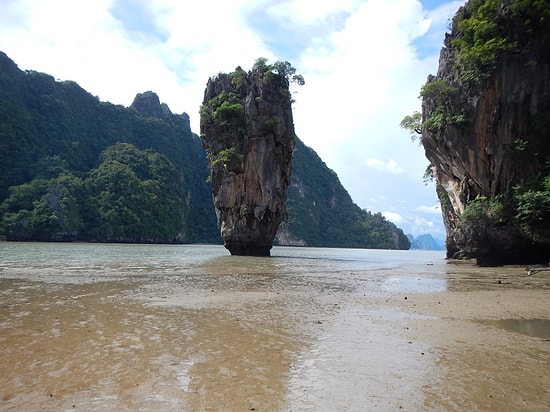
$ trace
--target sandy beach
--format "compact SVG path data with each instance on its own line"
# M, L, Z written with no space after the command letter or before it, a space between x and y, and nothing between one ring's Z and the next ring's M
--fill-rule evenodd
M185 280L167 275L148 281L141 278L131 281L117 279L85 283L32 280L5 275L0 281L0 410L92 410L141 411L174 410L205 411L266 411L519 410L550 411L550 272L543 271L526 276L525 267L479 268L470 262L446 262L440 265L422 264L379 271L375 280L360 271L334 272L318 277L289 272L282 275L261 268L255 271L224 270L225 265L214 265L208 274ZM373 281L379 283L373 292Z

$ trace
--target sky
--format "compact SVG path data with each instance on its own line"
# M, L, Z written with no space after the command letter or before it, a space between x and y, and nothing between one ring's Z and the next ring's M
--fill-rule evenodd
M328 166L335 171L356 204L374 213L381 213L405 232L416 236L428 233L441 240L446 236L433 183L425 185L422 178L428 163L422 147L398 126L404 116L420 110L419 92L428 75L436 73L440 50L451 18L464 1L434 0L86 0L0 0L0 48L22 69L47 73L60 80L72 80L103 101L130 106L136 94L151 90L175 113L189 113L192 131L199 134L199 110L208 78L222 72L231 72L238 66L249 70L259 57L290 62L305 79L306 85L293 88L294 97L293 112L296 135L307 145L313 148Z

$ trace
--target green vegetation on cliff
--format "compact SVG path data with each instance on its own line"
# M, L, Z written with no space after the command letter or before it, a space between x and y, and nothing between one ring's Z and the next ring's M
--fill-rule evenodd
M179 173L165 156L150 150L143 151L128 143L118 143L102 151L99 165L95 167L83 178L76 176L68 170L58 166L48 171L49 178L39 177L21 185L10 187L10 194L1 206L3 228L8 239L19 240L33 239L40 240L72 240L81 239L115 241L154 242L178 242L185 232L184 217L187 211L185 206L182 179L174 179Z
M469 0L457 13L453 19L451 45L456 51L460 74L463 81L480 81L492 75L501 57L506 53L521 53L524 48L530 48L535 42L545 46L539 50L547 55L550 51L548 47L550 42L550 6L546 0Z
M295 145L295 136L288 79L295 71L289 63L280 63L281 69L276 70L274 65L268 65L265 59L258 59L250 72L245 72L239 67L232 73L220 73L208 79L200 112L200 133L210 169L213 201L224 246L234 255L268 256L280 224L286 217L286 198L291 174L292 156Z
M431 101L434 107L427 118L422 120L419 111L402 119L401 126L414 134L420 132L422 126L433 133L442 134L448 125L462 126L468 122L464 98L459 87L466 85L470 87L478 86L493 75L498 65L507 56L530 55L535 48L541 56L550 56L550 7L547 0L471 0L458 10L452 21L451 34L445 41L447 47L453 50L455 58L455 68L459 78L445 78L431 79L421 88L420 97ZM533 64L531 60L524 64Z

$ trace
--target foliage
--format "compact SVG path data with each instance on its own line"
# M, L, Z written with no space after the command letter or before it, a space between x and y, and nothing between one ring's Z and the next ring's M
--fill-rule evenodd
M550 53L550 8L547 0L469 0L456 14L452 23L452 33L445 45L455 53L457 78L440 79L426 84L421 93L426 103L433 103L434 108L424 125L431 133L441 133L448 125L461 120L462 113L452 107L460 107L460 102L452 105L454 93L448 86L459 85L464 94L475 90L494 74L495 70L509 58L529 66L536 60L546 62ZM550 245L550 227L547 223L550 213L550 190L547 183L548 169L544 170L543 159L550 147L545 139L550 129L549 104L543 101L532 120L531 128L513 141L511 157L512 161L529 161L531 170L541 172L536 178L516 186L511 191L489 198L478 197L468 204L461 217L461 227L481 237L487 227L502 224L513 225L532 241Z
M473 238L482 239L488 228L503 223L515 225L525 236L535 242L550 244L550 176L538 177L524 185L518 185L514 187L511 193L500 194L490 198L483 196L478 196L467 205L461 217L461 228L469 232Z
M269 65L266 58L259 58L255 62L250 72L246 73L239 66L230 74L219 74L218 79L223 86L221 91L217 91L215 95L206 98L200 109L201 137L214 174L222 168L237 171L243 158L242 147L246 135L252 133L246 129L253 126L247 122L245 110L245 101L250 92L246 89L254 77L261 83L261 92L258 101L265 98L272 99L282 106L283 110L290 110L291 104L291 97L289 89L289 81L304 84L303 77L296 74L296 70L290 63L278 61ZM271 135L277 128L279 119L272 117L260 120L258 131L254 131L257 137ZM281 156L280 151L276 151L275 156Z
M185 213L182 185L176 178L178 174L174 166L165 156L148 150L142 151L127 143L119 143L106 149L101 155L102 163L91 171L89 177L85 182L88 193L88 214L95 224L87 229L87 237L112 240L129 239L140 241L147 239L169 241L173 241L182 236L184 225L183 217Z
M296 70L288 61L278 61L273 64L268 64L267 58L258 58L248 75L241 67L237 67L229 76L230 87L203 103L200 108L201 130L215 128L219 146L208 148L215 152L214 157L219 150L230 147L235 136L243 135L246 131L246 124L244 104L242 100L246 94L247 76L255 74L261 76L262 82L265 86L276 87L276 92L283 96L283 100L288 98L290 102L289 83L295 83L299 85L305 84L303 76L296 74ZM273 126L273 124L266 124L265 127Z
M301 86L305 85L305 81L302 75L296 73L296 69L287 61L277 61L272 64L268 64L268 59L261 57L255 61L250 73L258 73L262 75L265 83L268 83L273 77L275 75L284 80L287 89L289 84L293 83Z
M270 70L272 68L267 64L268 60L269 59L262 57L256 59L252 67L251 72L258 72L262 73Z
M477 244L483 242L489 229L494 223L490 210L490 200L484 196L477 196L476 198L467 204L460 218L460 222L459 226L462 233L468 237L472 243Z
M414 141L422 132L422 116L420 112L415 111L410 115L408 115L403 118L400 123L400 127L407 130L411 135L411 139Z
M244 116L244 107L242 103L232 95L224 95L223 93L213 100L219 99L219 105L214 105L213 118L221 125L227 126L233 122L240 123Z
M445 79L439 79L426 83L422 88L420 94L421 98L428 98L435 102L439 105L447 106L451 106L454 98L458 95L458 89L450 84L449 80Z
M231 83L236 90L242 89L246 84L247 76L247 74L240 66L235 69L235 71L230 74L231 82Z
M506 196L500 195L490 198L478 195L474 200L468 203L461 217L461 223L468 226L481 228L486 225L491 223L504 221L506 218L505 210L507 209L506 204L507 203Z
M499 11L500 0L473 0L466 4L463 10L456 15L453 23L456 28L457 35L452 41L452 45L458 51L457 55L458 61L462 69L462 80L469 81L483 79L490 75L496 66L496 59L503 51L512 49L513 45L502 31L499 21L502 15Z
M287 61L276 61L273 65L271 70L276 73L286 78L289 83L295 83L301 86L305 85L305 81L302 75L296 74L296 69Z
M82 191L82 180L71 175L63 174L55 178L46 180L38 178L28 183L10 188L10 195L0 206L2 214L1 226L4 230L8 238L16 240L34 239L39 240L75 240L84 223L81 214L80 203Z
M429 116L422 125L429 131L437 135L441 135L449 125L461 126L467 123L465 114L463 110L463 106L460 101L460 95L457 87L451 85L450 81L446 79L439 79L427 82L422 88L420 95L423 99L430 101L434 107Z
M261 125L259 129L259 134L262 136L266 136L268 135L276 132L279 122L279 121L276 117L272 117L267 119Z
M547 0L471 0L458 11L453 20L453 30L454 37L451 43L457 52L457 58L461 73L462 80L466 82L477 82L488 78L495 70L499 57L506 52L520 53L534 38L546 43L546 51L550 38L548 32L548 27L550 23L550 9Z
M428 81L422 88L420 95L425 101L430 103L429 117L420 124L421 118L417 111L401 120L401 127L410 131L413 139L422 127L436 136L441 136L448 126L464 127L468 122L468 114L463 110L466 106L460 96L457 84L462 83L467 87L478 84L487 79L494 73L499 61L504 54L508 55L526 53L535 47L548 55L550 51L550 32L548 28L550 21L550 10L547 0L469 0L453 17L450 40L446 42L446 46L455 50L457 69L460 79L450 79L442 78ZM523 146L516 146L520 151Z
M516 139L513 143L513 148L519 152L524 152L527 150L529 142L525 140L521 139Z
M487 199L484 197L478 197L467 204L461 216L460 221L461 225L467 227L471 228L473 233L480 233L485 231L487 223L487 208L488 210Z
M522 231L534 240L550 244L550 175L543 177L539 176L530 184L523 186L516 186L514 189L514 198L517 204L515 218L518 225Z
M65 173L47 180L39 178L27 183L10 188L11 194L2 204L3 217L2 225L8 239L66 240L83 239L118 241L136 241L151 240L174 241L181 235L183 228L183 195L181 185L173 180L177 173L171 162L165 156L149 151L141 151L134 146L126 143L120 143L106 149L101 156L102 162L83 180L70 174Z
M464 107L458 88L452 85L450 81L446 79L429 80L422 88L419 96L433 106L428 118L422 121L422 114L416 110L410 115L405 116L400 123L400 127L408 131L413 141L422 133L422 129L424 128L436 136L441 136L448 126L462 127L468 123L467 117L464 111Z
M233 143L233 136L238 136L246 133L246 122L244 105L236 91L222 92L201 106L200 112L201 120L201 129L215 128L216 147L209 148L216 152L224 148L230 147Z
M427 185L432 182L434 181L435 177L434 172L434 168L433 164L430 163L426 168L424 173L423 176L423 181L425 185Z
M234 168L229 165L241 162L244 156L236 152L234 148L230 147L232 148L228 148L220 150L212 161L212 166L216 166L221 165L228 169L232 170Z

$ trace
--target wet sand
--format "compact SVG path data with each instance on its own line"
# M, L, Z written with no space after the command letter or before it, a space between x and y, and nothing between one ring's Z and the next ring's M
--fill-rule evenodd
M440 265L418 265L408 268L394 268L379 274L377 291L361 272L341 272L319 277L297 273L224 272L221 265L192 280L168 275L160 278L66 283L5 277L0 280L0 410L88 410L145 411L172 410L207 411L264 411L521 410L550 411L550 272L539 272L527 277L523 267L477 268L472 263L450 262Z

